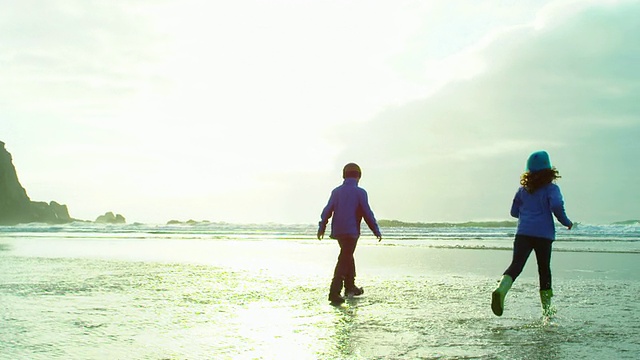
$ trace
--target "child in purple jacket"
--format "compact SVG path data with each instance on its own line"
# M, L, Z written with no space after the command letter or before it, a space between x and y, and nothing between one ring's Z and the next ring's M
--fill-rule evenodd
M570 230L574 226L565 213L563 197L558 186L554 183L556 179L560 178L559 173L551 164L548 153L544 151L538 151L530 155L527 162L527 170L521 177L520 182L521 186L516 193L511 208L511 216L518 218L518 223L514 243L512 262L505 272L498 287L492 294L491 308L495 315L501 316L504 309L504 299L512 284L521 273L531 252L535 251L538 268L540 287L540 297L544 316L551 315L551 300L552 294L550 261L553 241L555 240L555 231L554 216L559 222Z
M355 279L356 273L355 268L354 253L360 233L360 226L362 218L380 242L381 234L377 222L368 202L368 196L365 190L359 187L358 183L361 177L361 169L356 163L348 163L343 169L343 184L335 188L331 193L330 199L321 214L317 236L319 240L323 238L329 218L332 218L330 238L337 240L340 247L340 251L330 288L329 301L335 304L342 304L345 300L341 295L343 285L345 289L345 295L361 295L365 291L355 285Z

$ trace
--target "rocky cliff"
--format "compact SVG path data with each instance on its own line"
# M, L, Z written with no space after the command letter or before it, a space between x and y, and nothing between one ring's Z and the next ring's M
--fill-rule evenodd
M0 140L0 225L13 225L21 223L39 222L50 223L64 223L72 221L66 205L62 205L54 201L48 203L31 201L25 190L19 182L16 170L12 162L12 156L5 148L5 143Z

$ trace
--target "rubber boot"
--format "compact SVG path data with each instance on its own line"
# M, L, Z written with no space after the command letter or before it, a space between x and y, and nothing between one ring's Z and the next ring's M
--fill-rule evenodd
M353 287L347 288L345 290L345 295L349 297L358 296L364 294L364 290L362 287L358 287L354 285Z
M346 279L345 280L344 284L345 290L345 296L351 297L356 296L362 295L364 293L364 289L361 287L357 287L355 284L355 279L350 277Z
M553 295L552 289L547 289L549 290L541 290L540 293L540 298L542 307L543 315L547 317L552 315L551 302L551 298Z
M503 275L503 276L498 287L492 294L492 300L491 307L494 314L498 316L502 316L504 308L504 300L507 293L512 286L513 280L511 276L507 275Z
M343 284L343 279L339 278L334 278L332 281L329 294L328 299L331 303L335 305L339 305L345 302L345 300L341 295Z

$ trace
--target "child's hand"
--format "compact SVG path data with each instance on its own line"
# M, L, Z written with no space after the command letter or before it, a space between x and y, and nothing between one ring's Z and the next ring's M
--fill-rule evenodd
M382 241L382 236L381 235L377 237L379 243L380 242Z
M574 224L572 222L568 227L567 225L567 229L570 230L572 229Z
M324 235L324 231L320 230L318 230L317 235L318 240L322 240Z

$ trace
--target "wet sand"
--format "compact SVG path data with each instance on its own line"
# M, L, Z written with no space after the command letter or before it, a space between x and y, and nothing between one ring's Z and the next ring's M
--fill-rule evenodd
M640 301L640 281L637 274L638 254L556 252L553 256L555 318L546 319L541 316L534 256L508 295L504 315L496 318L490 310L490 294L512 255L508 250L446 249L396 245L363 241L356 252L359 284L365 288L365 295L336 308L325 299L338 248L334 241L310 241L158 240L33 238L4 240L0 259L0 358L50 359L54 358L207 359L263 359L286 358L309 359L526 359L635 359L640 349Z

